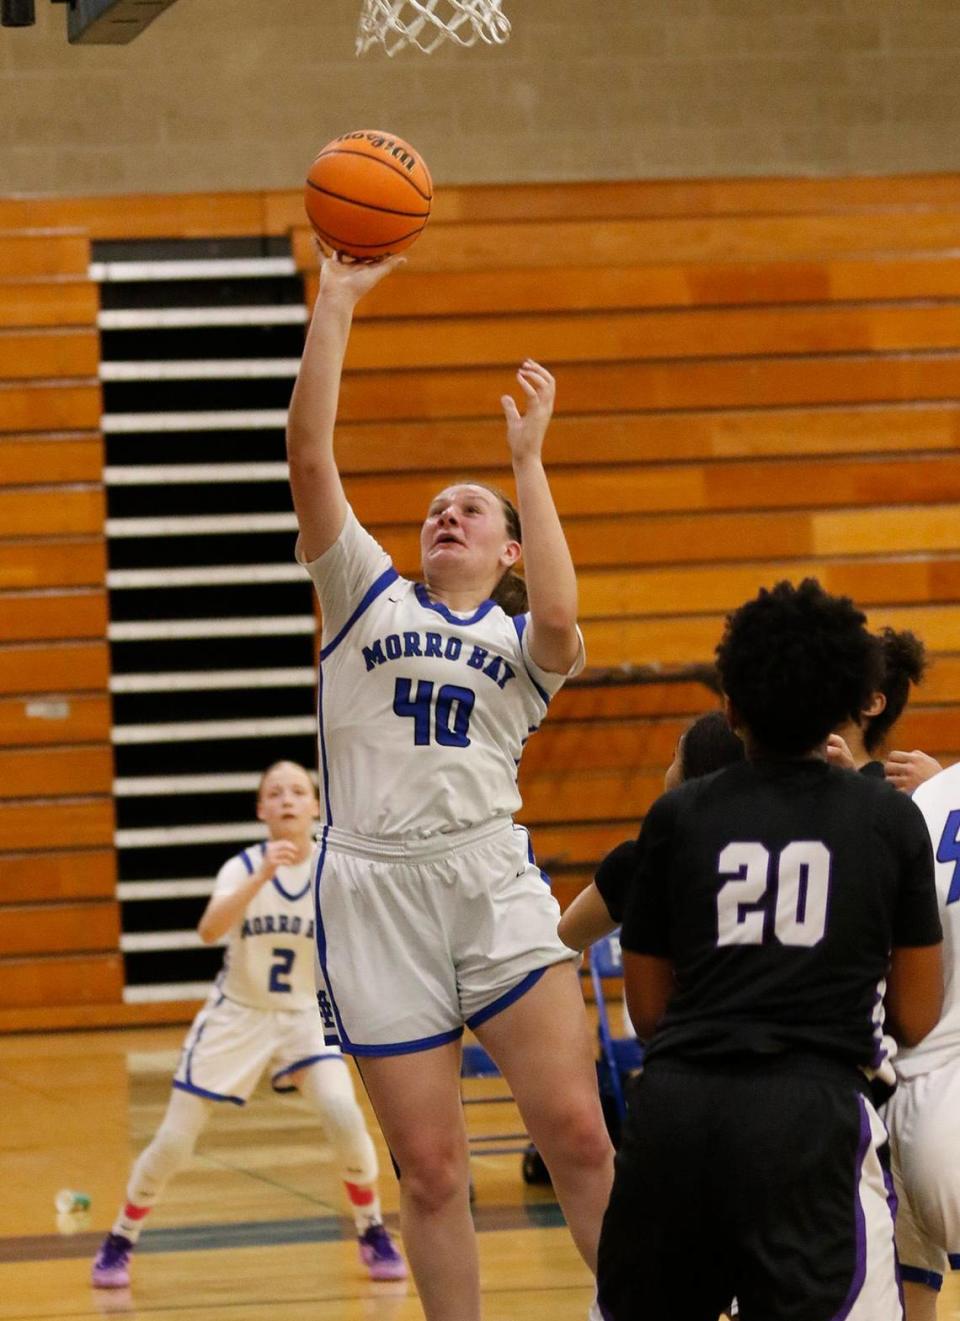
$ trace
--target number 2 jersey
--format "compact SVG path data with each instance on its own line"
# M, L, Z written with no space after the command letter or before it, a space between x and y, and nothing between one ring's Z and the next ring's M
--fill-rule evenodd
M893 1080L887 1056L893 1044L883 1034L883 997L892 947L935 945L941 938L929 838L921 814L908 797L884 782L833 767L818 759L744 762L684 784L657 800L643 823L621 940L624 949L672 960L676 978L675 990L647 1053L705 1059L796 1051L828 1055Z
M492 601L485 601L470 615L458 615L430 599L424 586L400 577L387 554L349 511L338 541L307 567L315 584L323 612L318 706L321 813L327 825L369 838L424 837L467 829L497 817L510 817L520 805L516 776L524 744L544 719L550 698L568 677L543 671L531 658L525 641L529 616L510 617ZM571 674L583 665L582 650Z
M316 1009L315 954L315 920L311 878L311 858L297 865L279 867L273 879L264 884L228 933L223 966L216 982L216 990L237 1004L269 1011ZM213 892L214 896L235 892L256 871L262 862L265 846L260 843L230 858L220 869Z
M937 889L944 935L943 961L944 971L944 997L940 1019L931 1032L915 1047L903 1049L897 1059L897 1072L906 1078L929 1072L960 1059L960 763L936 775L919 786L912 800L922 812L928 828L934 851Z

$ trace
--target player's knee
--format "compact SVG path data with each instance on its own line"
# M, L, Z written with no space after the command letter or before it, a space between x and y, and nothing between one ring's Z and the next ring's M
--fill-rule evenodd
M445 1145L439 1145L433 1149L425 1145L406 1152L399 1161L401 1186L404 1196L415 1204L419 1210L430 1213L440 1211L465 1194L469 1181L467 1163L463 1153Z
M587 1169L600 1168L611 1159L611 1144L599 1105L585 1102L567 1106L562 1113L554 1118L551 1126L553 1140L551 1144L554 1158Z
M365 1121L359 1105L353 1096L342 1095L324 1096L318 1107L322 1123L332 1138L343 1139L366 1131Z
M167 1164L181 1165L191 1158L196 1143L196 1134L182 1129L172 1124L162 1124L150 1146Z

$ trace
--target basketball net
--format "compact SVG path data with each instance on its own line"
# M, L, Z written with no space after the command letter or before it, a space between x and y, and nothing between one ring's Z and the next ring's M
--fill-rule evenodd
M445 41L451 40L463 47L472 46L479 40L489 44L503 44L510 38L511 24L501 10L501 0L363 0L355 50L359 57L379 41L390 56L406 46L415 46L428 55Z

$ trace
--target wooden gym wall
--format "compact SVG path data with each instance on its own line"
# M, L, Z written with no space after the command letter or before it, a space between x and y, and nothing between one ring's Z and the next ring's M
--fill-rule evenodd
M960 458L960 257L960 176L878 179L710 181L462 188L441 192L432 222L406 265L359 308L342 393L339 452L354 505L408 573L416 572L417 528L428 498L449 479L474 474L510 485L498 401L522 356L540 356L559 376L558 412L547 444L554 487L578 566L589 664L600 671L639 665L662 680L569 687L524 757L524 819L563 900L581 886L606 848L637 829L687 719L716 700L687 670L711 657L726 612L767 582L812 573L867 607L872 624L914 628L927 642L936 662L895 737L898 746L920 747L950 762L960 756ZM91 919L110 920L108 717L92 302L78 331L66 330L71 313L50 312L9 285L28 273L10 255L3 280L5 409L0 428L3 575L2 730L5 805L0 808L0 899L3 903L0 991L0 1028L94 1020L66 1009L76 992L44 974L57 965L92 956L103 968L96 1022L147 1021L151 1006L119 1006L114 930ZM296 193L0 201L0 230L79 226L93 237L289 234L313 298L316 260ZM31 978L30 1000L4 991L17 966ZM36 411L32 399L77 400L70 415ZM83 287L84 257L74 255L60 286ZM37 944L11 945L25 929L49 931L42 962ZM83 241L70 234L47 239L37 252ZM57 703L69 698L71 724L57 723ZM27 713L36 693L48 707L45 719ZM50 671L48 655L78 659Z
M105 573L96 288L88 279L90 242L82 230L3 230L0 234L0 709L0 1027L17 1027L36 1005L117 1004L123 987L114 865Z

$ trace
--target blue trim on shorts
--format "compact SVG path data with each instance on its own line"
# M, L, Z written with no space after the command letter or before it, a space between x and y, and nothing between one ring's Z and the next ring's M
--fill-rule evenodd
M472 1030L481 1025L519 999L538 982L552 964L534 970L528 974L510 990L502 995L466 1020L466 1025Z
M331 1052L310 1056L297 1061L274 1074L271 1079L271 1086L274 1091L281 1094L291 1093L298 1090L295 1085L283 1086L278 1086L278 1081L287 1075L326 1060L342 1060L342 1054Z
M942 1289L943 1277L940 1273L926 1269L908 1266L900 1264L900 1275L904 1281L924 1285L938 1292Z
M530 681L545 704L549 707L550 695L544 690L531 673L523 650L522 641L528 618L524 614L511 617L520 645L520 653L524 668Z
M514 823L514 828L524 832L527 840L527 857L530 864L535 867L541 878L541 879L552 892L552 881L550 877L537 863L530 833L528 829L524 826Z
M341 1042L341 1047L344 1052L356 1056L370 1057L409 1054L432 1049L459 1039L463 1033L462 1026L447 1032L406 1042L378 1045L358 1045L348 1041L345 1037Z
M398 571L391 565L370 586L349 618L333 639L320 652L319 658L321 662L331 654L344 638L357 621L379 595L400 577Z
M173 1088L196 1095L202 1098L218 1102L227 1102L243 1107L246 1103L246 1099L229 1095L217 1093L200 1087L192 1083L174 1079L172 1084Z
M468 617L457 615L450 611L448 607L441 602L431 600L425 586L418 582L415 586L415 594L418 601L421 606L438 614L450 623L468 626L476 623L485 617L497 604L491 599L484 600L472 615Z
M960 1271L960 1253L948 1253L948 1258L951 1269L955 1271Z
M329 826L325 825L322 830L320 847L315 871L314 892L315 922L315 933L318 957L324 984L318 991L325 990L329 996L330 1004L337 1026L338 1035L334 1036L325 1023L324 1028L324 1039L326 1046L339 1045L342 1049L347 1038L327 971L327 944L320 906L320 888L327 849L327 841Z

